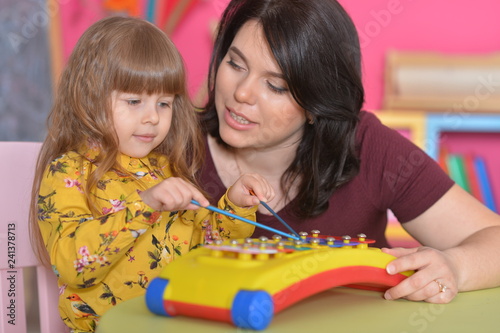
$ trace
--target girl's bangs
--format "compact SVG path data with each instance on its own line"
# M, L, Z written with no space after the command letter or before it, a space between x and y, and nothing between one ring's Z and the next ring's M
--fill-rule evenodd
M179 54L172 51L172 46L166 46L161 49L141 48L142 45L133 45L133 52L120 52L115 62L115 76L112 81L113 89L114 90L130 93L143 93L152 94L157 93L180 94L184 93L185 87L185 72L182 60Z

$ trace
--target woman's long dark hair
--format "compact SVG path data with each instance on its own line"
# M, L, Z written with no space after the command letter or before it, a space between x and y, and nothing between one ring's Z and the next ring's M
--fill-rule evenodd
M282 190L287 194L293 181L299 181L297 196L293 207L295 215L301 218L315 217L325 211L328 207L330 197L335 190L355 176L360 168L355 145L355 132L358 121L358 116L364 100L364 91L361 78L361 60L359 42L356 29L349 16L336 0L232 0L223 14L214 47L209 72L209 99L201 118L206 132L224 144L219 134L219 126L215 105L215 80L219 66L239 29L249 20L255 20L259 22L273 54L284 76L292 95L298 103L313 119L313 124L305 124L303 137L298 147L296 157L283 175L281 181Z

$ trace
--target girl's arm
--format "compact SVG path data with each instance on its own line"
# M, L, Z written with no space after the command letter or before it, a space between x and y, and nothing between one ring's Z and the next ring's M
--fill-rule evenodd
M39 194L39 225L53 268L59 276L62 283L74 286L86 286L99 282L118 261L125 260L138 237L161 217L166 218L143 202L133 185L124 184L120 189L113 191L111 188L108 198L99 198L104 202L108 201L107 208L103 208L103 214L99 216L94 216L90 209L78 178L80 168L74 166L69 159L57 161L62 168L55 169L56 163L52 164L47 170L42 180ZM121 189L130 191L127 196L121 194ZM108 191L98 191L103 195ZM110 188L110 184L101 184Z

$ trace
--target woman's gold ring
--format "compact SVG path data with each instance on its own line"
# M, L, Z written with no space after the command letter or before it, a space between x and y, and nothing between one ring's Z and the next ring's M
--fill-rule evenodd
M438 284L439 290L439 292L444 293L446 291L447 287L448 286L446 286L438 281L439 280L433 280Z

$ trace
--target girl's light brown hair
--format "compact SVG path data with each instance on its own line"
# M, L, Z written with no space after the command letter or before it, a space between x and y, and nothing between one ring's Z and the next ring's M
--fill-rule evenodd
M98 145L101 152L94 163L99 167L92 170L85 185L88 204L97 214L90 193L102 176L111 169L121 169L117 163L118 149L118 141L112 121L111 106L111 94L114 90L129 93L162 93L175 94L171 127L166 139L154 150L167 156L174 176L180 177L196 185L195 175L202 162L204 146L196 115L187 95L185 70L182 58L174 45L165 33L149 22L137 18L121 17L109 17L95 23L82 35L74 49L62 74L53 106L47 121L48 133L41 149L35 174L30 213L30 229L33 246L40 253L46 252L38 227L38 210L37 205L40 183L46 167L54 159L69 151L73 151L89 140Z

